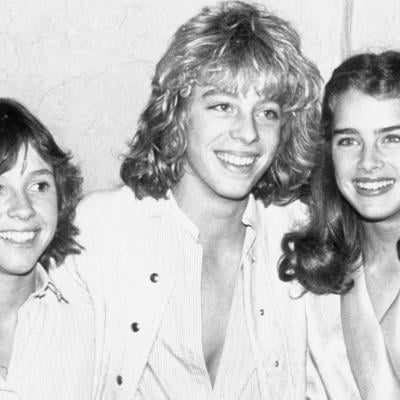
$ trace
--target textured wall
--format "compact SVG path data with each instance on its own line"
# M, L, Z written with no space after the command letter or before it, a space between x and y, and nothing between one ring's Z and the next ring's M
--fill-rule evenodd
M364 51L374 51L379 52L388 48L400 50L400 0L353 0L354 4L352 30L352 41L351 45L353 52Z
M204 6L217 1L180 0L49 0L0 0L0 82L1 96L13 97L25 103L51 130L62 147L71 149L84 174L86 191L113 186L119 182L119 156L126 149L125 144L134 132L137 119L149 95L149 84L155 64L167 46L170 37L177 27ZM398 42L400 3L395 0L267 0L267 6L292 22L302 35L304 52L319 65L325 78L347 51L343 43L344 19L346 8L354 2L351 30L353 36L351 44L360 47L379 38L386 39L390 36ZM388 6L382 9L382 3Z

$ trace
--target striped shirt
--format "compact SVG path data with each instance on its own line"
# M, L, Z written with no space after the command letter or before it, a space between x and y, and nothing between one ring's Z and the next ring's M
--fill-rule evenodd
M258 400L263 398L260 391L255 361L246 322L244 305L243 270L251 271L254 266L253 248L256 232L253 221L246 223L247 227L240 270L238 275L233 297L224 345L214 386L212 387L205 363L202 346L201 307L201 296L202 250L200 245L196 246L195 252L187 255L185 264L177 262L175 266L176 285L164 315L156 341L150 354L135 400L155 399L160 400L172 399L176 400L193 399L206 400L229 399L247 399ZM197 229L194 225L188 238L196 239ZM190 226L191 222L186 220L185 225ZM181 214L180 219L187 217Z
M0 376L0 400L88 400L91 396L93 377L93 351L94 347L92 311L88 297L82 289L60 270L54 270L54 278L60 278L56 285L43 268L38 264L37 269L37 289L27 300L19 310L17 324L14 337L13 348L6 380Z

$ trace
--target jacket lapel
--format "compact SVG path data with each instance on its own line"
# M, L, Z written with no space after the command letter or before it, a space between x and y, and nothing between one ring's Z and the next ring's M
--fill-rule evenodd
M384 315L381 321L381 326L385 342L389 355L391 362L396 374L398 379L400 380L400 291L395 298Z
M361 267L354 276L355 284L348 294L342 296L341 301L342 323L347 352L353 374L358 386L363 399L396 399L400 398L400 386L398 381L393 372L390 361L388 358L383 334L368 294L364 273Z

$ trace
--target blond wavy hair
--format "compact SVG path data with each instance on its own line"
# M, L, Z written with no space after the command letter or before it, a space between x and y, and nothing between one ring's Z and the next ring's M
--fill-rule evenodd
M282 129L282 142L272 164L253 189L254 196L267 202L286 203L300 196L304 186L308 181L314 162L315 147L319 117L319 100L321 80L318 68L301 53L299 36L289 23L269 12L264 7L239 1L225 1L214 7L207 7L177 30L168 49L157 65L153 80L150 99L140 118L137 131L130 144L121 167L121 179L134 191L137 197L150 196L157 198L165 197L168 190L174 187L184 173L184 158L187 145L188 108L193 85L214 85L220 88L236 91L245 90L257 81L257 92L261 91L270 100L278 102L286 115L286 122Z

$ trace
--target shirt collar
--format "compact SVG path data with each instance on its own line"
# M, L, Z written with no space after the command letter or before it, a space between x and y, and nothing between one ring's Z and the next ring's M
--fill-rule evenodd
M49 292L53 293L53 295L57 298L58 302L64 302L68 303L67 299L63 295L61 291L50 277L47 271L38 263L36 267L36 281L35 285L36 289L33 296L37 298L43 298Z
M243 256L249 253L253 247L254 242L255 243L257 236L260 237L261 221L261 217L257 202L252 194L250 194L247 205L242 217L242 223L247 227L246 232L244 244L243 249ZM254 264L254 254L252 257Z
M156 217L166 217L172 220L185 230L188 231L195 241L198 241L199 237L199 229L182 210L177 203L175 198L171 190L168 190L167 194L166 199L160 199L156 201L156 205L153 209L151 216Z
M257 203L252 194L250 194L247 205L243 214L242 218L242 222L245 226L249 226L250 227L256 232L260 224L260 214L257 205Z
M177 203L175 198L171 190L168 190L166 199L162 199L156 200L155 205L151 213L151 216L156 217L167 215L179 224L184 229L190 233L195 240L198 240L199 236L199 230L198 228L181 209ZM242 223L247 227L251 228L252 234L252 238L255 239L257 233L260 229L261 225L260 212L257 205L257 202L252 194L250 194L245 210L242 217Z

